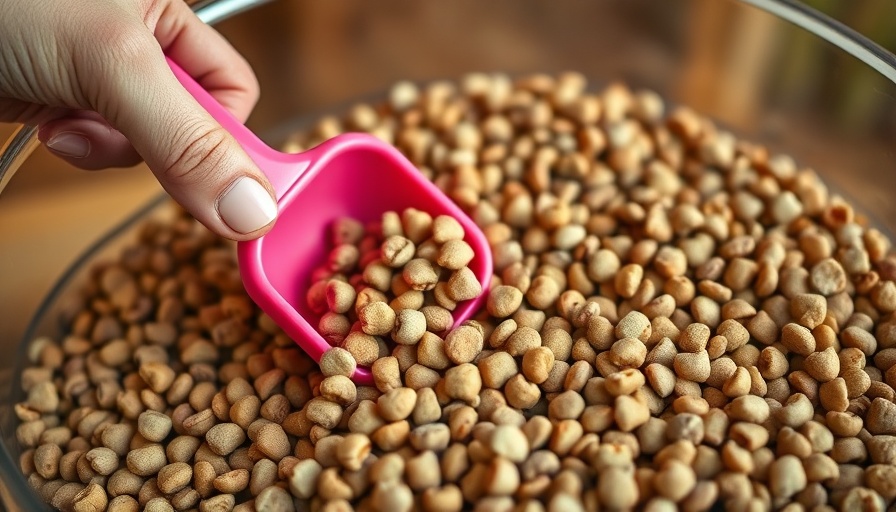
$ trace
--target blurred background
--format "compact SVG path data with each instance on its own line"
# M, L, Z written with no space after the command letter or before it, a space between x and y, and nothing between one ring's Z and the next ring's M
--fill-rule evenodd
M503 71L515 74L577 70L592 78L595 87L616 80L656 89L672 102L687 104L717 119L737 134L794 155L802 165L818 169L835 189L861 202L885 228L896 228L896 176L892 168L896 135L896 87L849 56L801 29L733 0L457 0L445 2L343 0L339 2L279 0L217 25L219 30L246 56L257 72L264 93L248 125L269 142L278 145L290 131L318 114L343 109L359 99L375 97L397 80L455 79L469 71ZM42 298L69 263L112 227L161 191L145 167L94 172L76 171L39 148L15 177L0 198L0 340L17 339ZM814 0L806 2L870 37L891 51L896 50L896 3L891 0ZM0 135L4 140L14 127L0 124Z

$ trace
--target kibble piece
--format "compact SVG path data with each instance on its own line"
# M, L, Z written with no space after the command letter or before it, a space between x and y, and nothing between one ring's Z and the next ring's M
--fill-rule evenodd
M382 261L391 268L401 268L413 258L416 250L414 243L410 240L400 235L393 235L386 238L383 242L381 247Z
M405 281L412 289L421 291L432 290L438 282L438 273L431 262L423 258L415 258L408 262L403 268L402 275Z
M451 274L451 276L447 282L447 294L454 302L460 302L472 299L478 297L482 292L482 286L478 279L469 267L462 267Z
M798 354L805 356L812 354L815 350L815 339L809 329L801 325L793 323L789 323L782 328L781 333L781 343L790 350Z
M615 364L621 367L640 367L645 361L647 354L647 347L643 342L636 338L624 338L614 343L610 349L610 360Z
M158 471L157 483L159 490L166 494L171 494L177 492L185 487L192 481L193 473L193 469L191 465L183 462L177 462L167 465Z
M274 461L279 461L289 453L290 449L290 444L286 434L281 425L274 423L266 423L258 431L255 438L259 450Z
M166 457L164 449L160 444L150 444L140 448L130 451L126 457L127 467L133 474L141 476L148 476L156 474L166 463Z
M75 512L90 512L94 511L105 510L108 503L108 497L106 492L98 483L90 483L82 490L75 495L72 501L72 510Z
M675 372L678 376L686 380L694 382L705 382L709 377L711 373L711 366L708 354L705 350L697 353L690 353L684 352L675 355L673 361Z
M639 491L634 476L633 468L629 468L612 466L602 471L597 483L597 492L600 503L609 508L614 509L627 509L632 507L636 504L639 497Z
M452 330L446 337L444 341L444 349L447 356L453 363L457 364L470 363L481 352L484 345L483 332L481 326L475 323L467 323Z
M790 497L804 489L807 483L806 476L802 463L798 458L792 455L785 455L772 462L769 471L769 476L770 490L775 497L785 499Z
M376 336L388 334L394 328L396 317L396 313L389 305L383 302L372 302L361 309L358 313L358 317L361 323L362 330L367 334Z
M154 411L145 411L138 416L137 428L138 432L148 441L153 442L160 442L166 438L171 430L172 426L172 421L170 417L164 414Z
M489 314L497 318L505 318L510 316L517 311L522 303L523 297L522 291L518 287L504 285L500 285L490 289L486 305Z
M400 387L391 390L379 397L377 401L377 408L381 417L386 420L392 422L406 419L413 411L416 401L417 395L415 391L409 388L404 387Z
M896 434L896 405L891 401L880 398L875 398L872 402L867 414L865 422L866 427L871 434L879 434L892 435Z
M320 369L243 293L233 247L206 233L186 214L147 223L119 259L86 273L86 286L60 313L61 336L34 339L19 384L26 398L13 408L21 469L39 496L59 510L161 511L186 510L465 510L575 511L582 510L885 510L896 497L893 468L896 463L896 258L891 241L797 161L735 137L684 106L666 115L658 95L614 84L594 94L580 73L518 77L475 73L457 83L397 84L383 103L355 105L344 117L329 116L289 141L297 151L348 130L366 131L394 145L481 227L489 243L495 270L493 285L484 291L469 265L476 258L459 218L412 209L387 212L370 223L341 217L328 228L330 247L303 297L330 349L320 357ZM454 326L453 310L485 291L485 305L471 320ZM356 385L351 379L358 365L370 367L373 385Z
M840 362L836 352L833 347L827 347L824 351L809 354L805 361L805 370L814 378L820 382L827 382L837 377L840 372Z
M697 353L705 349L710 337L710 330L708 326L698 323L691 323L681 333L678 342L679 348L687 352Z
M337 347L333 347L324 352L321 358L320 363L321 371L327 376L338 375L342 375L350 378L354 373L357 364L351 353L344 349Z
M289 477L289 488L293 495L299 498L306 499L312 497L317 486L317 481L322 469L321 465L312 458L300 461L293 467Z
M813 329L822 323L827 313L827 304L823 295L811 294L798 294L791 299L790 304L790 311L791 315L797 323L809 329Z
M768 404L763 398L753 395L747 395L735 398L726 409L732 419L760 424L767 420L770 414L770 410Z
M847 280L846 273L840 263L835 258L825 258L814 265L810 272L810 282L813 288L822 295L827 297L843 291L846 286Z
M522 371L528 381L536 384L540 384L547 380L555 360L553 352L548 347L537 347L526 352L523 357L522 364Z
M245 441L245 432L239 425L232 423L220 423L210 428L205 436L206 441L213 452L221 456L225 456L231 453Z
M475 254L469 244L463 240L453 239L445 242L439 250L436 262L440 267L451 270L458 270L467 266L475 256Z

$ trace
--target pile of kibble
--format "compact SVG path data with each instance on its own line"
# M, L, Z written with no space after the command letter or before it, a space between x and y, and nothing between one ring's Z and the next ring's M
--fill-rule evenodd
M501 75L470 74L457 83L397 84L383 103L358 105L341 117L326 117L288 145L298 151L344 131L367 131L397 146L483 229L494 256L494 278L484 291L466 266L472 256L456 221L414 210L390 212L370 225L339 218L327 235L332 251L303 299L320 316L319 330L334 346L317 366L247 298L239 278L233 247L181 213L175 220L148 222L115 262L97 263L83 292L63 313L64 335L34 340L20 383L28 398L16 406L21 469L37 493L58 509L78 511L422 510L431 511L760 510L888 510L896 498L896 260L888 239L794 159L741 140L684 106L668 110L659 95L614 84L592 93L581 74L511 78ZM482 312L454 326L452 308L480 292L488 295ZM356 386L348 377L358 365L370 367L376 386Z

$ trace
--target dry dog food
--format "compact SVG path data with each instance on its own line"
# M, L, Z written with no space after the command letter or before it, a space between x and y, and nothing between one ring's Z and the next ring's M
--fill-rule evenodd
M501 75L471 74L458 83L398 84L382 104L356 106L345 117L328 117L292 141L291 149L306 148L343 131L367 131L393 143L480 225L490 241L496 268L485 309L470 322L452 326L450 305L476 291L462 270L470 256L453 221L416 212L390 212L373 228L342 218L332 228L333 249L306 297L322 317L319 329L334 345L317 368L247 297L241 287L232 247L188 218L148 223L116 262L96 265L84 290L62 317L66 330L60 337L34 340L20 381L27 398L16 406L21 469L37 493L58 509L80 511L418 510L437 511L753 510L888 510L896 498L896 260L889 240L795 160L737 138L684 106L668 111L659 95L614 84L594 94L578 73L511 79ZM376 387L356 386L347 377L358 364L371 364Z

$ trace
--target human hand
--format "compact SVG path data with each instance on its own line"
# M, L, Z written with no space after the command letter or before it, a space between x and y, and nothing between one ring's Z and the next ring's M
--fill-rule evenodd
M203 224L216 233L235 240L255 239L269 229L278 211L269 182L231 136L182 88L165 62L166 53L239 119L246 120L258 97L258 85L250 66L215 30L201 22L182 0L84 0L77 2L46 0L0 0L0 121L39 125L39 137L49 150L77 167L88 169L135 165L143 158L167 192Z

